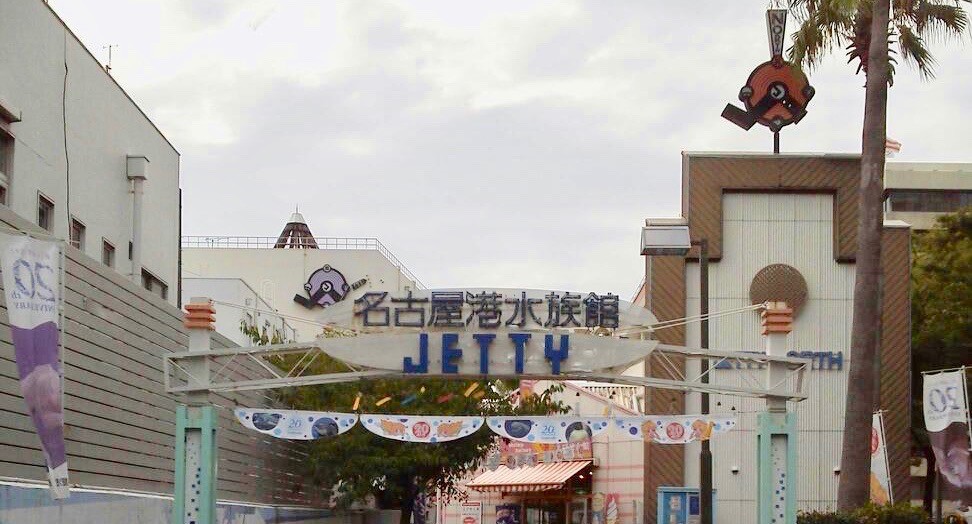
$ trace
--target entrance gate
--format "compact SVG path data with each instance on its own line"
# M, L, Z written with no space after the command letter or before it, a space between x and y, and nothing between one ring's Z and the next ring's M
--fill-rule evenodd
M542 301L535 296L546 292L502 290L502 295L518 297L523 323L480 317L479 330L466 330L474 315L466 319L452 315L444 321L433 307L428 324L422 309L421 323L401 319L396 309L394 327L387 307L376 318L369 316L380 304L372 299L381 293L366 293L363 299L335 304L322 312L322 318L341 328L354 330L355 336L318 339L312 342L214 350L209 346L215 311L209 298L193 298L187 306L186 325L190 334L188 351L164 356L165 391L185 395L186 403L177 409L175 488L172 524L213 524L215 520L217 446L215 408L207 403L209 392L259 390L387 378L435 378L587 380L675 390L766 399L767 410L757 418L758 523L795 524L796 416L787 411L787 401L804 401L803 372L810 367L810 360L786 356L786 338L791 329L792 311L782 303L767 303L743 309L761 309L765 352L723 351L661 344L647 337L663 326L644 308L625 304L612 295L614 318L597 317L594 322L560 322L561 305L557 306L558 322L545 328L530 310L534 326L527 326L527 305ZM707 371L698 374L680 373L675 362L709 360L709 371L725 363L742 370L744 387L710 383ZM674 372L675 379L622 375L623 370L650 357L653 364ZM306 374L311 364L323 354L347 365L349 372ZM265 377L241 379L235 368L245 361L257 364ZM283 357L295 362L288 370L270 365L269 357ZM408 295L409 302L435 302L437 291L422 292L430 297ZM484 290L465 291L472 298L487 296Z

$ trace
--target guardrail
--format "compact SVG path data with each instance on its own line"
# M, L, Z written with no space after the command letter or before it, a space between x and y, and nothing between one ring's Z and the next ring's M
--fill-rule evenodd
M408 279L414 282L418 289L426 289L425 285L413 274L375 237L314 237L319 249L326 250L372 250L377 251L387 259ZM181 241L181 248L244 249L272 249L277 245L278 237L238 236L182 236Z

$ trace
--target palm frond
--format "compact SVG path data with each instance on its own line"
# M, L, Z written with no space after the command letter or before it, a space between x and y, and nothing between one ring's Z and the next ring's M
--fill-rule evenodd
M914 65L918 68L920 76L926 80L934 78L934 70L935 60L926 46L921 36L905 25L900 25L896 27L898 35L898 46L902 57L905 61Z
M917 1L916 9L909 15L910 25L924 39L930 38L934 41L943 40L947 38L961 35L968 26L968 16L964 9L957 3L944 3L928 0Z

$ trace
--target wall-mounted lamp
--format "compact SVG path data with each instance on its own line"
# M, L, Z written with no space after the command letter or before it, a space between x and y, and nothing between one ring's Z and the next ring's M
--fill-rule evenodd
M731 472L733 475L737 475L738 474L740 470L739 466L735 465L731 467Z

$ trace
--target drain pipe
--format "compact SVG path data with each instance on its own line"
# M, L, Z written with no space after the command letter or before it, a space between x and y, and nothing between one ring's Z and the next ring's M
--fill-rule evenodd
M149 161L145 156L131 155L127 157L127 178L132 182L131 191L133 196L132 205L132 229L130 253L131 267L130 277L135 284L141 286L141 272L143 201L143 184L146 178L147 165Z

